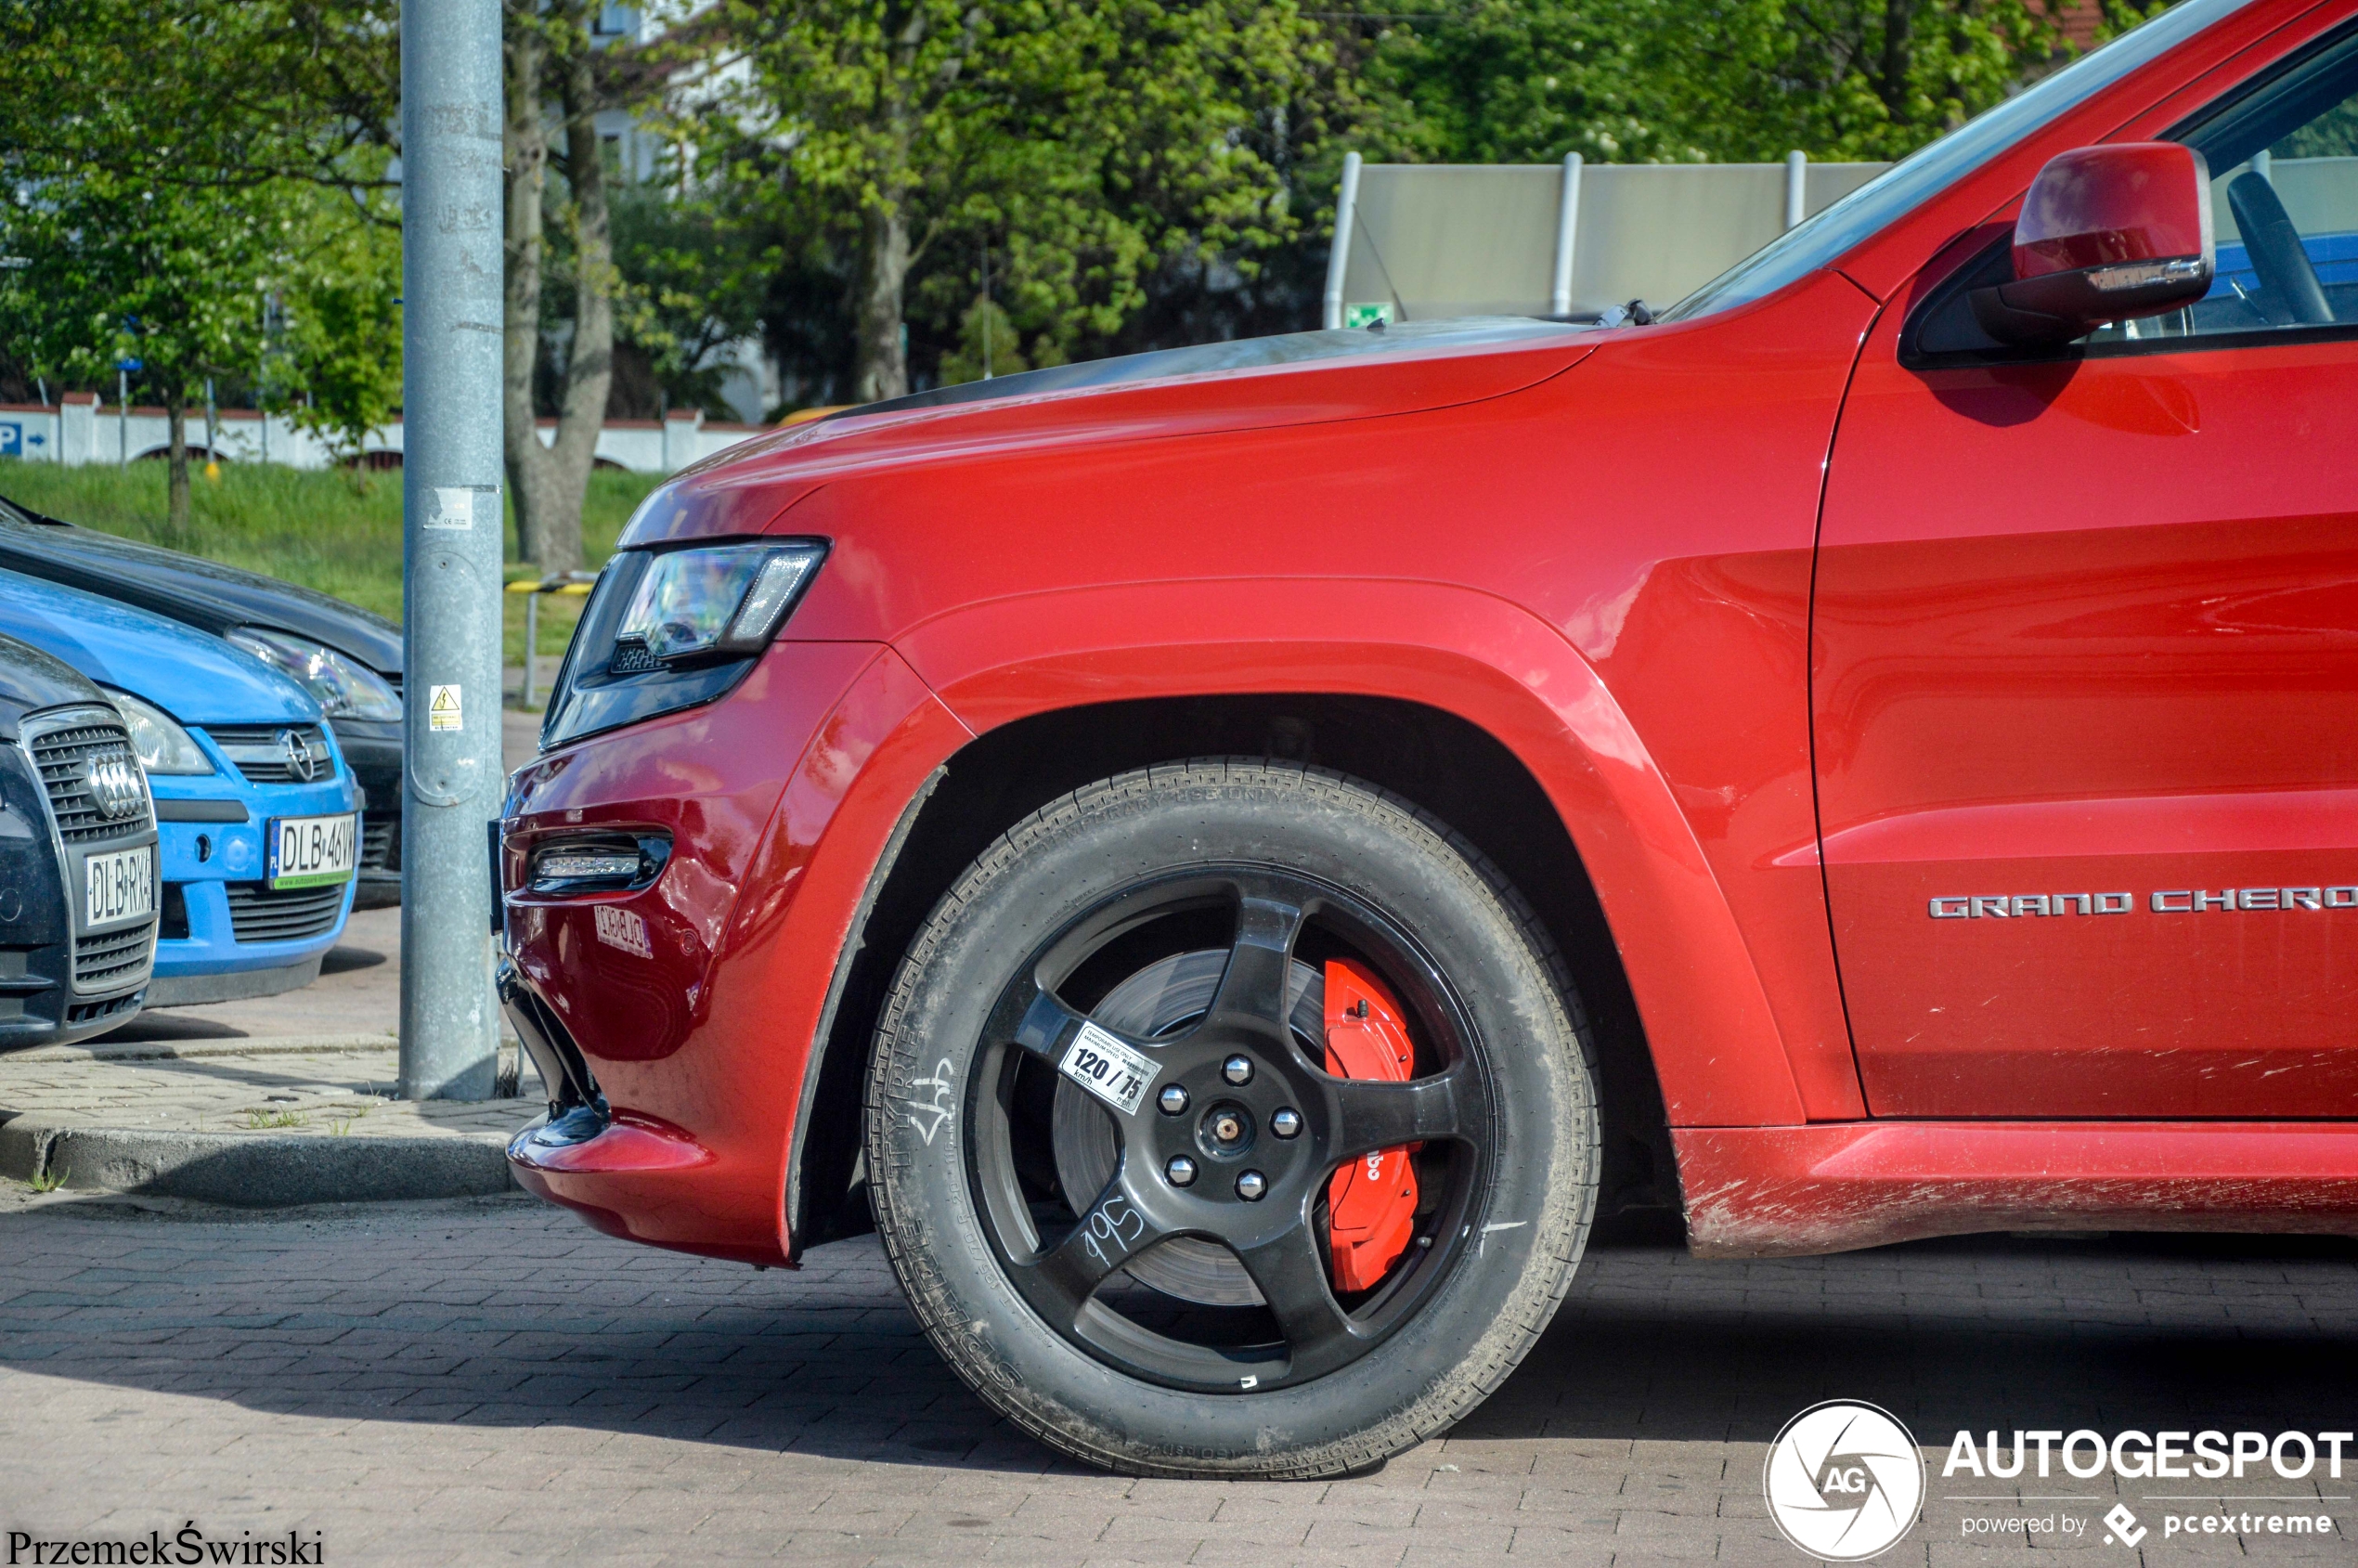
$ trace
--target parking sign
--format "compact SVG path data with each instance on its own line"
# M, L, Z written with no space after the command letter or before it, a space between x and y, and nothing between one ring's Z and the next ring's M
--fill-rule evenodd
M0 457L19 458L23 455L22 427L20 423L14 421L0 421Z

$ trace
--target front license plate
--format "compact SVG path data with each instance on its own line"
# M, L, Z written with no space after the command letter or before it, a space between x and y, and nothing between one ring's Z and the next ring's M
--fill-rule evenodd
M1098 1026L1085 1021L1060 1063L1059 1071L1125 1115L1134 1115L1160 1072L1161 1064L1133 1048Z
M268 824L267 886L273 888L295 888L339 884L353 879L356 863L356 813L330 816L272 819Z
M91 855L86 862L84 927L92 927L152 915L155 904L153 848L144 845L132 849Z

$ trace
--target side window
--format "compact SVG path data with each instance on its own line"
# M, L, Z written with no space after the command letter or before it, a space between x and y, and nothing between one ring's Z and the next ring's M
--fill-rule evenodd
M2201 152L2209 168L2217 278L2207 297L2174 314L2105 327L2089 337L2090 343L2358 323L2358 34L2347 34L2172 136Z

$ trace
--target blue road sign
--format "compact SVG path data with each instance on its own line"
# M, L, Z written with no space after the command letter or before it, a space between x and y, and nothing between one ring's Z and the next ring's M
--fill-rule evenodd
M23 434L21 424L15 421L0 421L0 457L21 457L23 453Z

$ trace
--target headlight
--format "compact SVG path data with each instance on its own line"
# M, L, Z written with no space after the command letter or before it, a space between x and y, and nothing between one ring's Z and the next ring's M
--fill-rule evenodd
M225 640L304 686L329 716L398 722L403 713L400 696L387 681L351 657L317 642L275 630L240 627L224 633Z
M123 691L109 688L106 694L124 718L137 758L149 773L191 775L211 774L215 769L187 730L161 709Z
M542 735L544 747L718 698L732 688L784 623L824 560L827 546L819 541L797 540L701 546L659 551L626 551L615 555L593 590L558 677Z
M678 664L706 655L755 653L765 647L823 556L822 548L810 545L743 545L680 550L654 556L641 576L616 631L617 667L634 656L642 667Z

